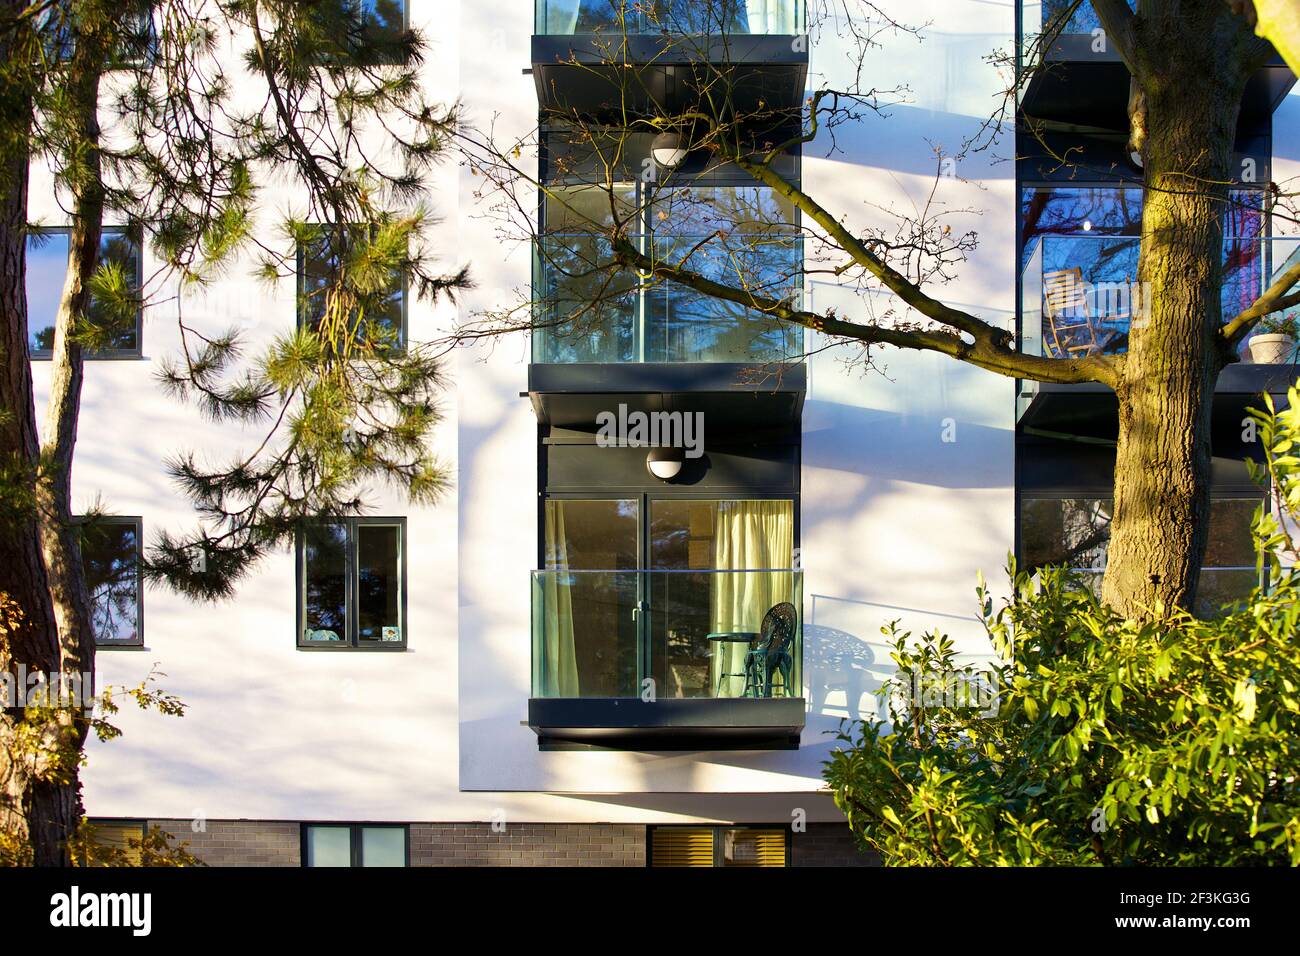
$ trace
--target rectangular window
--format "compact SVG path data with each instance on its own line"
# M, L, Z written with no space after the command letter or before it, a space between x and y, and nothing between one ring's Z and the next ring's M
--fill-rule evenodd
M141 646L143 642L141 557L142 539L142 522L140 518L96 517L85 522L82 527L82 554L83 568L91 603L92 622L97 647L126 646Z
M651 828L649 865L654 867L788 867L788 831L782 828L661 826Z
M29 231L26 246L26 269L25 282L28 313L29 351L32 358L49 358L53 345L54 331L68 263L70 232L68 228L34 228ZM92 300L87 316L95 328L95 340L107 343L104 348L86 352L86 358L137 357L141 352L141 319L138 307L131 318L111 314L103 305ZM119 228L104 228L101 240L100 265L113 264L122 267L128 287L138 294L141 286L141 253L139 240L132 232Z
M358 299L346 313L333 318L334 322L346 323L355 341L401 350L405 344L406 287L404 275L395 271L379 283L378 292L356 293ZM327 294L340 269L357 268L348 264L346 250L341 257L338 247L339 243L324 226L314 226L310 231L309 238L299 246L297 255L299 323L318 327L328 313ZM348 283L344 282L351 291L367 282ZM373 269L369 264L362 267Z
M139 821L107 820L88 818L87 822L93 829L93 840L95 844L108 849L122 851L131 865L140 865L142 845L146 832L145 822Z
M304 867L409 867L408 843L409 839L408 827L399 825L326 824L305 824L302 828L302 859Z
M305 523L298 536L300 590L299 595L299 647L401 649L406 647L404 616L406 603L404 538L405 518L355 518Z
M346 63L367 66L402 64L405 60L405 36L408 28L406 0L318 0L313 10L326 35L330 36L336 48L326 57L331 64Z
M1027 572L1046 565L1064 565L1080 573L1095 588L1099 588L1106 564L1113 500L1108 497L1035 496L1022 498L1020 512L1020 565ZM1226 603L1244 599L1259 582L1251 530L1252 517L1263 499L1256 497L1220 497L1211 499L1208 542L1195 609L1198 614L1210 615Z
M1145 309L1138 273L1143 202L1143 189L1108 186L1029 186L1021 192L1021 330L1023 351L1059 358L1126 353L1131 326ZM1220 297L1225 322L1250 305L1289 263L1295 244L1279 243L1267 237L1263 192L1259 189L1233 188L1223 214L1223 283Z

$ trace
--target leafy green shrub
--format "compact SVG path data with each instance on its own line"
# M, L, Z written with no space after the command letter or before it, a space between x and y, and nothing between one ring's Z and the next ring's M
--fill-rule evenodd
M891 865L1220 865L1300 862L1300 574L1283 567L1278 555L1297 553L1287 527L1261 508L1253 525L1262 566L1270 585L1210 620L1160 609L1148 620L1126 620L1113 613L1066 570L1048 567L1033 577L1010 568L1013 596L997 605L980 581L981 616L999 658L984 677L996 688L995 717L949 697L916 691L949 685L956 668L952 643L939 633L915 638L892 624L885 628L900 673L881 690L889 719L845 723L823 774L859 841ZM1293 387L1288 410L1254 415L1269 461L1253 471L1270 481L1277 512L1300 516L1300 396Z

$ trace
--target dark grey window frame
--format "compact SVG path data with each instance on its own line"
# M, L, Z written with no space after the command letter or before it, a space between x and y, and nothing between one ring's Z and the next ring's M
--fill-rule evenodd
M107 515L94 518L95 524L112 525L130 525L135 529L136 551L136 599L137 639L132 641L101 641L95 635L95 647L97 651L114 649L139 650L144 648L145 617L144 582L141 564L143 557L143 516L127 516ZM79 524L88 523L84 516L73 519Z
M408 649L408 605L407 520L405 516L381 517L367 516L325 519L314 523L331 524L345 524L348 528L349 546L347 552L345 594L345 611L347 619L347 633L340 642L314 642L305 640L305 591L306 583L304 527L300 526L295 534L295 563L297 646L300 650L335 652L402 652ZM396 526L399 530L399 550L401 641L361 643L359 639L355 596L357 571L356 564L356 527L367 526Z
M143 306L136 309L136 347L130 350L118 349L103 351L95 351L83 350L83 358L88 361L102 361L139 360L143 358ZM134 244L139 265L139 280L143 284L144 262L144 253L142 235L139 229L130 226L112 225L104 225L103 234L120 233L129 237ZM71 226L30 226L27 233L45 235L70 234ZM30 359L37 361L47 361L52 359L52 350L32 349L29 343L28 354ZM28 338L30 344L31 332L29 327Z
M325 821L315 821L300 823L300 867L311 868L308 862L308 833L312 827L331 828L349 828L350 852L350 867L354 868L363 867L363 842L360 832L365 829L388 829L401 830L404 838L404 867L410 868L410 824L378 823L349 823Z
M295 326L302 329L304 316L303 306L305 299L304 281L305 275L305 253L302 243L297 243L295 251ZM404 272L401 279L401 290L398 353L404 353L408 350L409 320L409 277ZM312 223L312 228L327 228L331 224L323 223Z

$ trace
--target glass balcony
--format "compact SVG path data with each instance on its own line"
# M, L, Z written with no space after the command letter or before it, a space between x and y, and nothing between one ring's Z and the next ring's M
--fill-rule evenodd
M725 700L802 699L802 571L787 569L769 570L593 571L535 571L532 575L532 697L552 699Z
M629 34L697 34L798 35L806 31L805 0L535 0L535 31L536 35Z
M693 363L798 362L803 350L802 328L737 304L701 294L684 285L663 280L644 281L631 272L615 270L609 241L600 236L581 235L549 235L535 246L533 363ZM762 296L798 304L802 291L803 238L774 232L766 235L640 237L634 241L658 258L682 266L708 278Z
M1081 36L1089 41L1088 49L1093 51L1092 40L1093 32L1102 28L1099 19L1089 0L1076 4L1072 0L1021 0L1021 45L1022 67L1029 68L1042 56L1043 38L1046 33L1058 39ZM1129 5L1135 9L1135 0L1129 0Z
M1131 328L1143 315L1143 294L1136 280L1140 242L1137 236L1042 235L1035 240L1022 273L1021 327L1022 349L1030 354L1061 358L1126 352ZM1225 323L1252 303L1280 273L1300 260L1300 237L1249 237L1224 240L1223 314Z

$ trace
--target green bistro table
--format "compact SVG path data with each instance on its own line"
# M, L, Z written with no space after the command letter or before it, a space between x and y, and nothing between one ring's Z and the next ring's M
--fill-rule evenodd
M712 653L718 654L723 652L726 644L741 643L751 647L761 636L760 632L740 631L710 632L706 639L717 648ZM729 673L725 671L726 662L724 657L724 664L720 666L720 671L715 692L715 697L719 696L724 681L736 677L745 678L746 682L741 697L749 688L750 684L748 672L740 673Z

